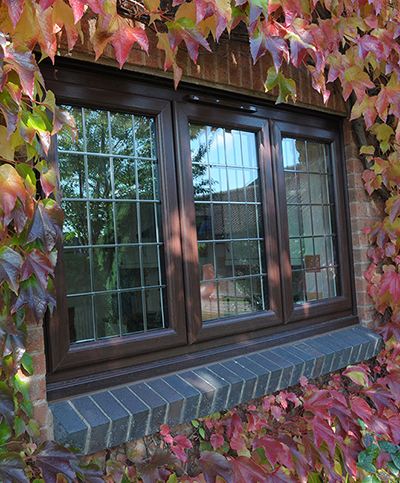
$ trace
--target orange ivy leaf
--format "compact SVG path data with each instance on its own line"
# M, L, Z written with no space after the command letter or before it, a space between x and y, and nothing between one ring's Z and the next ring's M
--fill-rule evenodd
M345 70L344 74L343 87L343 96L346 101L354 89L358 102L361 103L365 95L366 89L370 89L374 87L374 83L370 79L368 74L358 66L355 65Z

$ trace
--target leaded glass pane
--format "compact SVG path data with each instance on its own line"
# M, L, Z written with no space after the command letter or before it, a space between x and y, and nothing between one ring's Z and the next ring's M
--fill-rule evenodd
M77 119L78 139L74 145L63 134L59 138L59 151L61 184L64 194L63 204L65 215L64 233L69 324L71 343L89 341L166 328L168 324L165 312L165 289L161 227L158 163L155 138L155 124L152 118L84 108L80 109L64 106Z
M294 302L298 304L311 301L329 298L338 295L338 281L337 277L338 263L336 252L336 234L332 214L334 207L334 202L332 190L332 172L329 145L312 141L290 138L284 138L282 142L284 170L285 174L286 196L289 231L289 240L292 275Z
M268 308L267 293L266 264L262 246L264 246L262 213L257 156L256 134L250 132L190 124L190 141L192 160L199 261L200 289L203 321L254 313Z

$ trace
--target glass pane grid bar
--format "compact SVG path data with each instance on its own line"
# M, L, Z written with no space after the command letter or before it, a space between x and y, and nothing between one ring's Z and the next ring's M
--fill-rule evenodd
M285 176L287 206L289 229L289 237L294 297L294 302L299 304L309 301L324 299L338 295L338 282L337 278L338 268L336 257L336 235L334 231L332 185L331 162L328 144L311 141L305 139L283 138L283 160Z
M146 117L112 113L107 111L63 107L74 113L81 139L74 145L65 137L61 136L59 148L64 208L66 213L65 236L66 271L71 342L81 342L165 328L168 324L165 313L164 300L165 287L161 252L163 248L159 215L158 172L154 131L154 120Z
M193 178L195 189L195 202L200 270L200 286L202 306L202 317L204 321L251 313L267 309L265 259L261 248L264 243L261 217L259 212L261 203L258 175L256 148L256 139L254 133L207 126L190 125L191 148L193 163Z

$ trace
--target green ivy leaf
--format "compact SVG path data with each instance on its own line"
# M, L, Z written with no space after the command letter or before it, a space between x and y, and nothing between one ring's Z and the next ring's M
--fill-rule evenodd
M191 423L195 428L198 428L199 426L199 422L196 420L192 420Z
M388 461L390 462L387 462L387 468L396 478L399 475L400 471L400 470L392 461Z
M388 441L378 441L379 446L383 452L391 454L395 454L397 451L396 447L390 442Z
M3 418L0 424L0 445L4 445L10 439L12 434L11 430L7 424L4 418Z
M25 423L21 418L17 417L15 419L14 429L17 437L18 437L26 431L26 427Z
M366 454L367 454L369 458L373 460L379 456L379 447L375 444L371 444L366 450Z
M205 439L205 432L203 428L199 428L199 433L202 438Z
M394 454L392 454L392 459L397 468L400 469L400 452L398 451Z
M371 463L367 461L363 461L362 463L358 462L357 465L358 466L363 469L371 473L375 474L377 471L376 467Z
M25 370L29 375L32 375L34 371L33 364L33 360L31 355L26 352L25 352L20 362L23 367Z

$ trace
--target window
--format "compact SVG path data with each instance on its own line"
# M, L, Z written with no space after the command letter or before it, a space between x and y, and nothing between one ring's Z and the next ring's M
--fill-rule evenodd
M355 323L350 266L345 186L340 143L340 123L336 120L246 100L241 103L234 96L210 91L195 96L183 85L175 92L161 83L139 80L127 75L94 71L87 71L70 64L58 69L55 80L48 66L47 84L75 118L80 136L74 145L64 134L58 137L58 158L65 215L64 246L60 246L56 277L58 308L47 327L48 383L50 400L61 384L71 395L184 368L279 343Z

